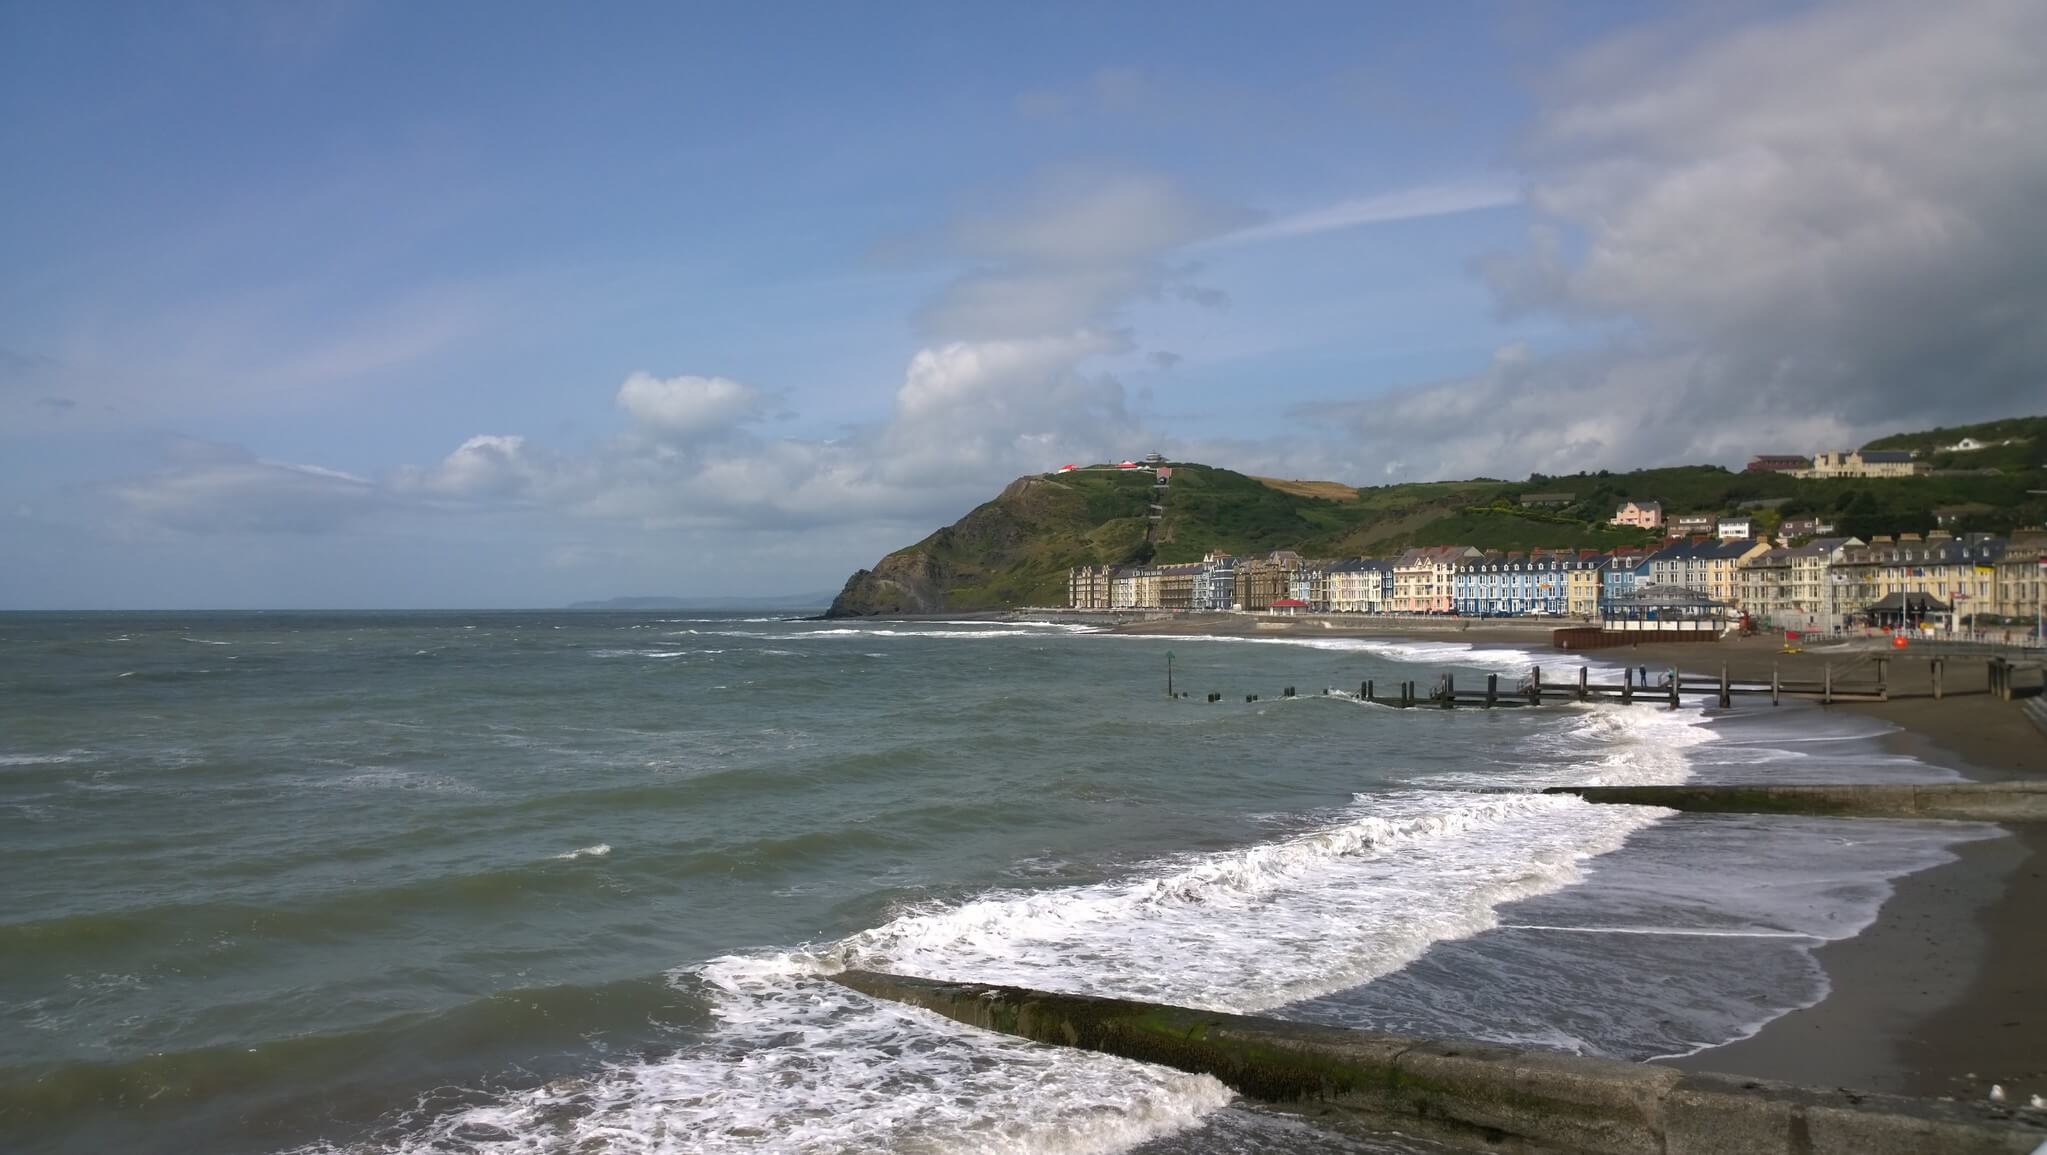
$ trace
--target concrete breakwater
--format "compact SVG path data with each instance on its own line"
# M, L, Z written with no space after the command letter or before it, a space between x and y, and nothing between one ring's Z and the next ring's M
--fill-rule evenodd
M2047 782L2020 781L1991 783L1756 785L1672 785L1552 787L1543 792L1574 794L1592 803L1651 805L1691 812L1794 814L1845 817L1920 818L1997 822L2047 822Z
M834 980L864 994L914 1005L976 1027L1211 1075L1248 1097L1275 1103L1317 1106L1362 1123L1503 1152L1559 1151L1607 1155L1717 1155L1734 1152L1793 1155L2017 1155L2047 1147L2047 1123L1992 1104L1966 1104L1803 1087L1467 1041L1421 1039L1162 1005L852 970Z

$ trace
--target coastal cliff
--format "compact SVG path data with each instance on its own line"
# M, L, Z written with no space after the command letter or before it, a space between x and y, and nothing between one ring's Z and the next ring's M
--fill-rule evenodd
M944 580L941 569L928 554L913 549L884 557L873 568L856 571L830 605L825 617L893 616L936 612L945 608Z

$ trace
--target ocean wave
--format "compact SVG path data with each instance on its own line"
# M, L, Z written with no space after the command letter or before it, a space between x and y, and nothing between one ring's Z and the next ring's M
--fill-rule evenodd
M811 638L846 637L878 637L956 640L977 640L1021 637L1060 638L1073 636L1074 631L1062 628L1047 629L1043 628L935 629L876 627L837 627L819 630L803 631L780 636Z
M878 926L823 946L715 959L673 975L678 987L708 993L718 1028L705 1043L656 1060L610 1068L597 1077L451 1113L404 1140L402 1150L424 1152L461 1135L478 1151L667 1150L663 1136L688 1134L692 1150L857 1150L1116 1151L1196 1124L1231 1098L1215 1080L956 1027L921 1011L867 999L829 982L827 976L852 966L1236 1010L1263 1010L1395 970L1443 938L1468 935L1495 924L1498 904L1569 884L1587 858L1612 849L1658 814L1641 808L1596 807L1566 796L1440 793L1363 798L1338 820L1273 842L1163 860L1120 881L983 895L970 901L908 909Z
M748 1022L724 1014L714 1044L689 1049L668 1060L613 1065L591 1078L561 1080L499 1102L450 1111L394 1141L359 1148L428 1155L449 1151L563 1155L599 1150L618 1155L745 1152L972 1151L1000 1155L1109 1155L1191 1126L1235 1097L1215 1078L1083 1051L1043 1047L1017 1038L953 1027L920 1010L868 1000L828 984L792 1018ZM327 1155L342 1149L320 1143L300 1150L302 1155Z
M1475 645L1470 643L1393 640L1350 636L1321 637L1310 635L1264 636L1252 635L1210 634L1167 635L1106 633L1102 636L1144 641L1232 643L1285 646L1328 651L1370 654L1405 663L1525 672L1532 667L1555 663L1555 655L1506 647ZM1599 669L1599 663L1576 660L1571 666L1590 664Z
M93 756L92 750L72 749L59 752L45 753L0 753L0 769L22 767L71 764L82 760L90 760Z
M612 849L608 844L599 843L554 855L553 858L561 860L572 860L595 857L605 857L610 855Z

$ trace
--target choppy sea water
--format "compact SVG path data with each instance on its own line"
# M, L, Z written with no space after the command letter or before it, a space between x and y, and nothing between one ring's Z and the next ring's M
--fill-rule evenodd
M1869 724L1811 709L1747 707L1721 719L1645 706L1399 712L1320 692L1437 675L1575 678L1576 658L1456 645L1337 639L1131 638L1049 623L827 624L725 614L378 614L0 615L0 1121L22 1151L394 1152L947 1151L1171 1152L1314 1149L1293 1121L1244 1109L1213 1079L989 1035L844 991L824 977L849 966L1139 998L1410 1032L1482 1037L1640 1060L1725 1043L1826 994L1811 948L1867 926L1897 875L1936 864L1983 827L1688 816L1527 793L1540 785L1598 781L1932 779L1948 772L1878 751ZM1167 650L1189 700L1164 697Z

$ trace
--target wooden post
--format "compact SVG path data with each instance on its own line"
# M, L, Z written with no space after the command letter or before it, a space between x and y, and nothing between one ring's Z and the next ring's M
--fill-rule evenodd
M1933 695L1936 701L1944 697L1944 659L1936 657L1930 661Z
M1530 705L1540 705L1542 697L1542 675L1540 666L1536 666L1531 670Z
M1360 694L1361 699L1368 701L1373 701L1373 681L1368 679L1361 685Z
M1487 685L1485 701L1485 706L1490 709L1496 705L1498 674L1488 674L1487 679Z
M1771 683L1771 694L1772 706L1780 705L1780 677L1778 663L1773 663Z
M1719 706L1722 710L1731 708L1732 698L1728 666L1724 662L1720 675Z
M1632 703L1634 685L1632 669L1625 671L1621 697L1623 705Z
M1167 670L1167 692L1169 698L1175 698L1174 683L1174 667L1175 653L1169 649L1166 654Z
M1878 656L1875 660L1877 676L1877 691L1880 699L1887 700L1888 696L1887 690L1888 682L1887 672L1889 657Z
M1442 708L1449 709L1453 707L1455 698L1454 679L1453 675L1446 673L1443 678L1443 691Z
M1831 704L1831 698L1833 683L1831 662L1824 664L1823 671L1823 704Z
M1670 682L1669 707L1674 710L1679 708L1682 675L1681 670L1673 665Z
M1589 676L1589 668L1581 665L1578 683L1578 700L1582 702L1588 700L1589 696L1588 680Z

